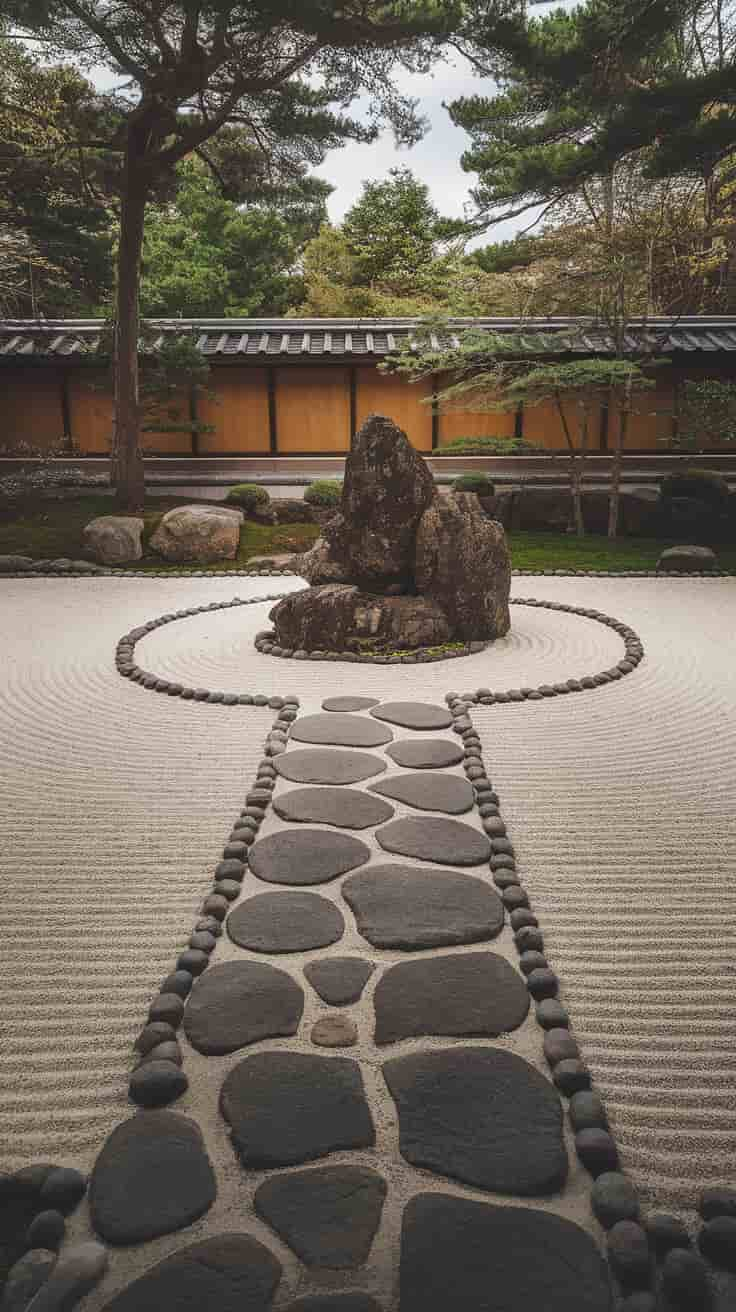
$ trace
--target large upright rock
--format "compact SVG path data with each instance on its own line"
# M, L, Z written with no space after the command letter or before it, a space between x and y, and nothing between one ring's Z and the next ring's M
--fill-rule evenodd
M205 563L220 559L234 559L237 554L243 512L235 508L221 506L194 504L178 507L169 511L163 516L150 544L151 548L167 560L174 562L197 561Z
M438 604L447 616L453 635L466 641L477 639L494 639L504 635L510 627L509 600L511 570L504 530L497 522L485 518L475 495L471 493L451 493L444 497L437 497L421 518L417 532L415 574L417 589L427 598Z

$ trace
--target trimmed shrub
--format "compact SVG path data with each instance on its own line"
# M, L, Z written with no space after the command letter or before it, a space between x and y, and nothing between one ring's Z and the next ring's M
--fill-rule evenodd
M545 454L545 448L515 436L470 436L458 438L446 443L442 443L432 454L436 456L449 455L488 455Z
M491 497L495 495L495 487L489 476L483 473L468 473L459 476L454 479L451 485L453 491L475 493L480 496Z
M701 501L718 509L725 509L730 493L728 483L721 475L704 469L689 468L681 472L666 476L661 480L660 491L663 499L676 498L689 498Z
M251 512L267 505L271 501L268 491L260 485L249 483L243 484L235 485L228 490L225 501L235 505L246 512Z
M338 480L320 479L312 482L306 489L304 493L304 500L311 505L326 507L337 506L341 501L343 486L342 482Z

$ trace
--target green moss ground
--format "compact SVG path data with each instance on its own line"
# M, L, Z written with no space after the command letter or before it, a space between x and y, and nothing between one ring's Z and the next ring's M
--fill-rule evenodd
M515 532L508 535L514 567L522 569L639 570L653 569L660 554L668 546L675 545L671 540L622 538L610 542L606 537L589 535L579 539L575 536L548 532ZM75 559L83 558L83 527L95 516L114 513L112 498L98 495L86 495L62 501L40 500L26 504L21 512L0 520L0 554L26 554L38 559L63 557ZM251 557L306 549L319 534L318 526L310 524L263 525L247 519L243 526L238 557L233 561L218 562L208 568L224 573L243 568ZM182 502L182 498L152 498L146 500L144 549L162 513ZM182 567L170 566L151 553L132 567L143 572L174 570ZM736 545L717 547L720 568L736 571Z

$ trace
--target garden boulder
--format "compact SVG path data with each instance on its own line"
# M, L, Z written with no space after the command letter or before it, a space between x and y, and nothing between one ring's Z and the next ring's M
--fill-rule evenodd
M502 637L510 628L509 599L511 567L504 531L500 524L485 517L475 494L464 492L455 492L435 499L421 517L416 537L415 580L419 592L439 605L449 621L454 636L465 641Z
M150 542L151 549L172 563L193 561L206 563L222 559L235 559L238 550L241 524L244 518L243 512L236 508L221 506L194 504L175 508L165 513Z
M281 646L311 650L323 649L359 651L368 640L378 650L392 651L397 647L435 646L450 640L451 630L447 617L439 604L427 597L411 595L390 596L363 592L357 586L348 584L330 584L294 592L279 602L270 612Z
M682 545L666 549L659 558L656 566L657 572L697 573L716 570L718 566L717 558L712 549L702 546Z
M107 515L96 518L86 525L83 531L85 546L88 553L96 562L106 565L118 565L141 559L142 553L141 537L144 526L144 520L138 516Z

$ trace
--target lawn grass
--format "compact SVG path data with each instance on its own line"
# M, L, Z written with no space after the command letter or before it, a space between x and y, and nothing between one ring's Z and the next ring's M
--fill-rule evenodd
M533 570L555 569L604 570L652 570L663 549L676 544L671 540L644 538L620 538L612 541L597 535L577 536L551 532L519 532L507 534L514 568ZM0 554L25 554L37 559L84 558L83 528L95 516L114 513L114 503L108 496L89 494L64 500L38 500L25 506L20 514L5 518L0 524ZM252 556L277 554L306 549L320 533L316 524L287 524L272 526L246 520L242 528L238 555L235 560L216 562L206 568L221 573L242 569ZM182 497L148 497L145 508L144 555L142 560L126 567L145 573L187 568L169 564L146 549L161 514L182 502ZM736 570L736 545L716 547L719 565L723 570Z

